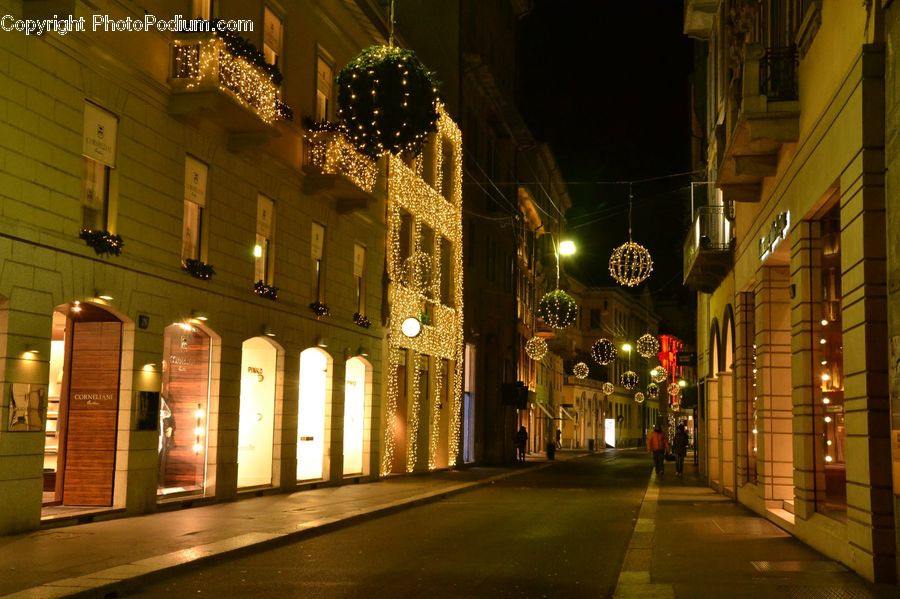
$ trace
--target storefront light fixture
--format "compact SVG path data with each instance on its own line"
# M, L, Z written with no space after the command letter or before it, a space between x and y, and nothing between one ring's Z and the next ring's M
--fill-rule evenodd
M143 365L142 370L145 372L154 372L156 368L156 364L154 363L147 363Z
M24 348L23 354L22 352L22 357L27 360L36 360L40 352L36 349L29 345Z
M368 357L369 354L367 349L363 346L359 346L356 351L356 355L363 357Z
M825 456L825 460L827 463L831 463L833 460L832 456L828 455Z
M825 416L824 419L824 420L826 423L830 423L832 420L833 419L829 416Z
M192 319L199 321L204 322L208 321L209 317L208 313L201 311L194 310L192 313Z
M277 335L276 334L272 328L268 325L263 325L261 328L261 333L265 336L271 337L275 337Z
M327 348L328 346L328 340L324 337L321 336L316 339L315 344L317 347L322 348Z
M99 299L105 301L113 301L115 297L106 291L99 290L95 290L94 296Z
M408 317L401 324L401 331L406 337L413 338L417 337L421 332L421 323L416 317Z
M827 325L829 321L826 319L822 319L821 321L821 325L824 326L826 326Z
M263 257L263 250L261 245L257 244L254 246L253 253L254 257L259 258Z
M827 397L823 397L822 399L822 403L826 405L830 404L830 399Z
M824 338L820 338L819 343L823 345L826 343L826 339Z
M72 312L76 313L80 313L82 310L81 306L81 302L77 300L73 302L71 309Z

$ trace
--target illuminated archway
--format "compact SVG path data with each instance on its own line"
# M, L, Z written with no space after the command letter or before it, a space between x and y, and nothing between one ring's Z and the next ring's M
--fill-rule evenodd
M273 477L273 454L278 354L278 350L273 342L266 337L255 337L245 341L242 345L241 380L238 445L238 487L271 485Z
M297 480L316 480L325 478L325 464L326 432L325 419L331 381L331 357L320 348L309 348L300 353L300 376L297 437Z
M344 425L343 440L343 476L368 474L368 464L366 446L366 430L365 425L369 420L371 415L372 371L370 363L359 356L348 359L346 363L345 378Z

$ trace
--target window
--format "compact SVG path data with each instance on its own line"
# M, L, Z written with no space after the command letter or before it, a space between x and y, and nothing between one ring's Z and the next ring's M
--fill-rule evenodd
M264 11L264 42L263 46L266 63L267 62L280 68L282 65L282 52L283 22L272 10L266 7Z
M397 233L398 237L399 255L399 262L398 267L401 269L405 268L407 259L411 256L412 217L408 212L402 211L400 215L399 231Z
M332 116L332 99L334 76L333 65L320 54L317 59L316 92L315 119L318 121L324 121L329 120Z
M325 226L314 222L311 226L311 257L313 261L313 294L315 301L324 304L325 293L324 284L324 257L325 235Z
M434 289L434 281L432 277L435 267L434 261L435 243L435 234L433 229L425 224L421 226L419 251L426 256L430 267L431 273L422 273L422 279L416 283L421 285L426 297L433 300L435 296Z
M440 301L443 305L450 306L454 306L453 289L452 282L454 278L454 258L453 254L454 250L452 242L441 236L440 243L440 255L441 259L440 274Z
M261 281L267 285L271 285L273 280L272 265L272 241L274 237L274 225L275 209L273 201L264 195L258 195L256 242L254 249L255 265L255 281Z
M602 329L602 311L598 309L590 309L590 329Z
M190 156L186 156L185 169L184 208L181 258L183 262L189 259L196 260L201 260L204 234L203 220L206 203L208 172L208 165Z
M365 276L366 254L366 248L359 244L354 244L353 271L355 281L356 299L356 312L361 315L365 315Z
M81 200L82 214L82 225L83 229L105 231L111 228L110 200L111 194L111 177L115 164L118 119L115 115L89 102L85 102L84 115L84 133L83 140L84 174Z
M454 149L448 138L444 138L442 145L442 185L441 193L446 200L453 201L453 193L456 181L456 171L454 159Z

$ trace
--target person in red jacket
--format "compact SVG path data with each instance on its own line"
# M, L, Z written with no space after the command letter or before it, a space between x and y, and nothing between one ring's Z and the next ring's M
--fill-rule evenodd
M664 471L665 454L669 447L667 438L662 432L660 426L656 425L648 437L647 442L648 451L652 453L656 474L660 477Z

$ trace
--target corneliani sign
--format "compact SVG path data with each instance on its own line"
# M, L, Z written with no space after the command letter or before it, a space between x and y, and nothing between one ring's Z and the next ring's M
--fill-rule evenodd
M77 401L83 401L91 405L95 405L101 402L115 401L115 394L111 393L73 393L73 399Z
M780 213L772 222L769 229L759 241L759 257L762 262L775 250L782 240L786 239L790 226L790 212L786 211Z

